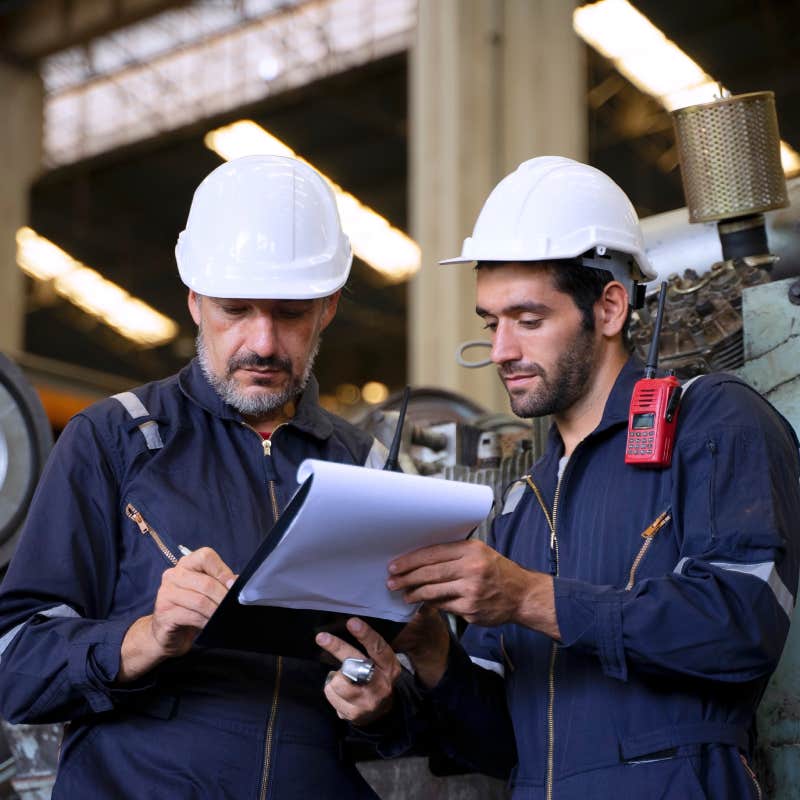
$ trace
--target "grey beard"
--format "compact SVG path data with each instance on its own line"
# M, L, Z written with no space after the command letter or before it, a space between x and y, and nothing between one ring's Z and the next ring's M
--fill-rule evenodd
M276 392L265 387L263 392L252 395L244 394L234 377L221 377L212 372L201 326L196 338L196 349L200 365L206 379L222 400L246 417L263 417L276 412L295 399L307 386L320 345L320 338L318 337L310 354L300 378L292 376L287 388ZM237 360L228 361L228 375L232 375L235 369L233 365ZM256 355L251 360L258 360Z

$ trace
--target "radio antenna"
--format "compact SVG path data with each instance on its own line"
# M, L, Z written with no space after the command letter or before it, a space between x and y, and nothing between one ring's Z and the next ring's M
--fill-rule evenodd
M658 357L659 343L664 311L667 288L667 282L662 282L659 295L657 315L654 326L654 331L649 350L648 357L645 369L644 378L651 379L655 377L658 363Z
M397 425L394 434L387 459L383 468L386 471L401 471L398 461L399 457L399 453L402 437L402 433L410 392L410 387L406 386L403 393Z

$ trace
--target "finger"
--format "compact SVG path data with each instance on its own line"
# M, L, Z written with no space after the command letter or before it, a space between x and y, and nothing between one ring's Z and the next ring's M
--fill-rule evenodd
M400 575L421 567L448 561L452 561L461 557L465 551L466 542L455 542L422 548L400 556L392 560L388 566L389 573L393 575Z
M333 688L333 680L324 686L324 694L330 704L336 711L340 719L347 719L346 713L353 713L352 704L344 700Z
M176 586L171 586L157 594L154 611L158 614L168 613L174 609L179 608L201 616L204 624L213 614L217 607L216 603L203 594Z
M380 634L360 619L354 617L347 620L346 626L348 630L364 647L368 655L379 669L390 674L398 664L396 654Z
M326 632L323 632L316 635L315 642L325 651L341 662L346 658L364 658L364 654L356 648L340 638Z
M234 581L236 577L232 571L216 552L211 547L202 547L183 557L180 561L182 567L210 575L215 578L227 587Z
M467 569L465 559L460 558L452 561L442 562L432 565L424 566L402 574L389 576L386 586L393 591L406 589L417 586L454 581L463 577Z
M326 688L330 687L335 694L344 701L355 706L360 699L363 703L364 698L368 696L369 690L366 685L355 684L339 671L332 673L330 681L326 681Z
M360 704L350 702L337 693L335 687L337 681L333 680L324 689L325 696L336 711L339 718L352 722L356 724L367 721L374 713L375 709L371 706L367 707Z
M219 581L216 577L189 569L184 569L179 566L165 574L165 581L166 585L192 591L205 596L217 606L221 603L228 591L227 587Z
M424 602L442 610L451 610L444 609L442 604L463 599L465 587L463 581L451 581L442 583L430 584L414 587L404 593L403 598L406 603L411 604Z

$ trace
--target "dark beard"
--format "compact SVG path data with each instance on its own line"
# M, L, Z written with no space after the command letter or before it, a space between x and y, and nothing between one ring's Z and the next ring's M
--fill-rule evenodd
M569 346L560 356L554 368L548 373L536 363L512 362L502 365L499 371L501 378L518 372L540 376L541 386L537 389L517 394L509 393L511 408L516 415L522 418L540 417L560 413L570 408L584 395L592 372L594 344L592 332L581 328L573 339Z

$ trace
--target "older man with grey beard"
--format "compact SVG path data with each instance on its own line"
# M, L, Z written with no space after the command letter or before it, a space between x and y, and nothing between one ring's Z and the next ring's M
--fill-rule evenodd
M380 465L383 453L372 438L321 408L312 368L322 332L333 319L352 259L349 241L341 230L332 191L313 169L292 159L258 155L230 162L213 171L198 188L176 252L181 278L189 289L189 309L198 327L198 357L175 376L106 399L73 418L52 453L0 596L0 714L14 722L68 721L54 793L54 798L243 798L376 797L349 760L342 741L342 724L322 696L326 670L316 663L234 651L193 648L193 642L295 491L297 466L308 457L351 464ZM253 630L252 637L270 637L270 630Z

